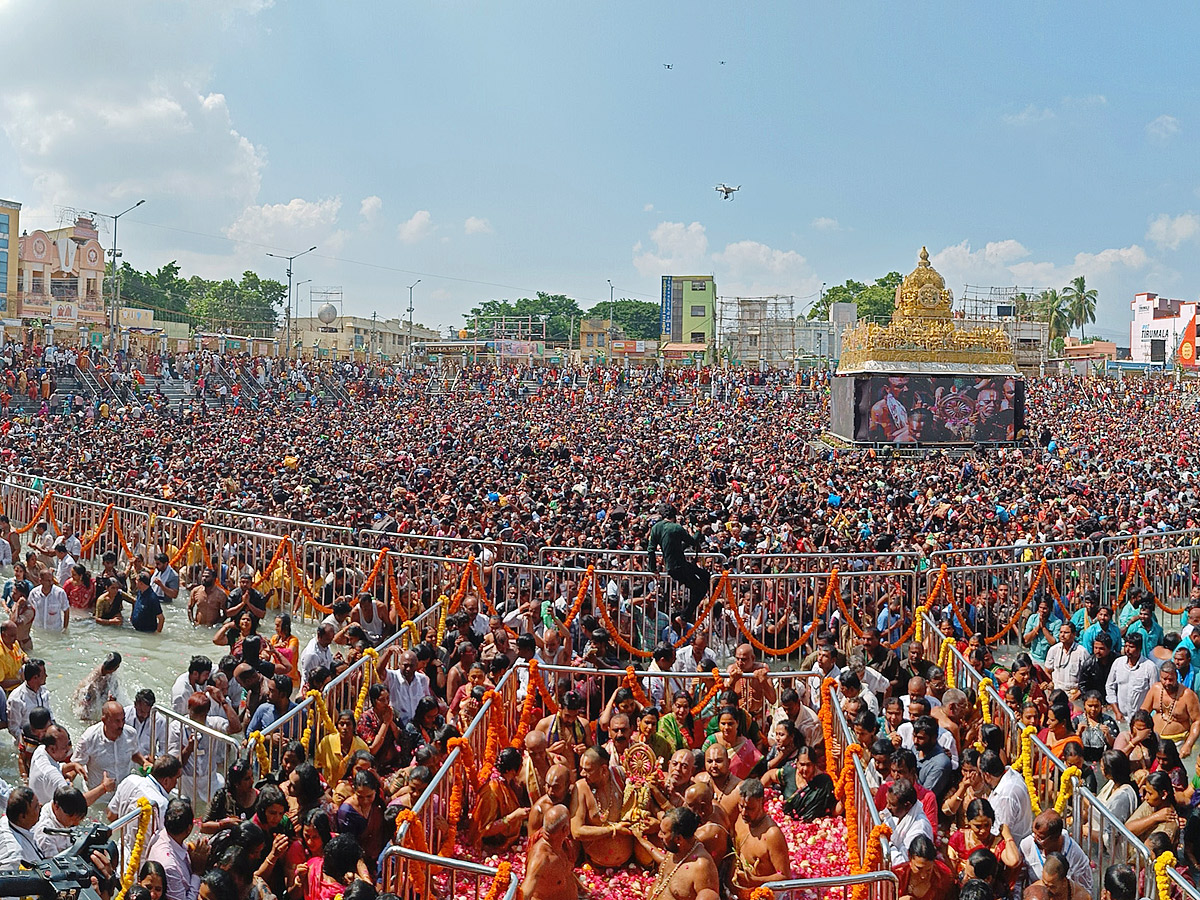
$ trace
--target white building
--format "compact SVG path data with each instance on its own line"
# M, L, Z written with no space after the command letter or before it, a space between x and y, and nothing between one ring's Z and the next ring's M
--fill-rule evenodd
M1179 348L1190 326L1194 324L1197 310L1197 302L1161 297L1154 293L1144 292L1136 294L1131 304L1133 317L1130 327L1130 347L1131 361L1137 363L1164 363L1169 367L1175 365Z

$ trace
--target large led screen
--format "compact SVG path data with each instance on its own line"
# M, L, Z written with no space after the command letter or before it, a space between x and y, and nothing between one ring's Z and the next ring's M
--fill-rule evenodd
M889 375L854 375L854 440L858 442L941 444L1011 442L1022 436L1024 428L1024 380L1018 376L986 377L962 376Z

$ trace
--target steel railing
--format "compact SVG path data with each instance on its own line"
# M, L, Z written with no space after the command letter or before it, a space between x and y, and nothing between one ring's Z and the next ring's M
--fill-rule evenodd
M156 734L160 723L165 722L167 729L165 744L168 752L182 760L182 749L195 736L196 745L183 769L177 788L178 794L191 798L198 816L211 804L212 797L224 784L224 777L230 763L238 757L242 744L240 738L230 734L219 732L161 705L157 705L152 709L159 715L151 717L150 742L152 748L160 745L161 737Z
M458 859L438 856L393 844L384 851L380 876L380 889L394 893L403 900L416 900L430 897L481 898L488 894L491 885L497 875L497 870L489 866ZM503 895L503 900L515 900L520 883L514 871ZM414 868L414 863L421 864L421 869Z

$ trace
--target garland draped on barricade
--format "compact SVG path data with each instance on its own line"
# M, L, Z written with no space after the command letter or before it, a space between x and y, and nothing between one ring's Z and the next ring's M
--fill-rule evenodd
M1176 864L1177 860L1173 852L1167 851L1155 858L1154 865L1155 883L1159 900L1170 900L1171 896L1170 889L1170 879L1167 873L1167 869L1172 867Z
M945 671L947 688L955 689L954 657L953 652L956 642L954 638L948 636L943 638L939 651L937 666Z
M105 531L105 526L111 523L114 532L128 560L132 560L135 555L130 547L122 530L115 512L115 504L109 503L101 517L100 521L84 536L80 553L81 557L86 556L93 548Z
M507 890L512 878L512 864L507 861L501 861L498 866L496 874L486 895L483 900L499 900ZM521 892L518 886L517 896L519 900Z
M403 809L396 815L396 824L397 832L405 823L409 826L401 843L401 847L407 847L419 853L428 854L429 850L423 824L418 815L409 809ZM416 893L423 894L425 889L427 867L425 862L418 860L410 860L411 883L416 887Z
M306 726L301 738L302 745L311 753L310 737L319 725L325 729L327 733L332 734L336 732L336 727L327 710L324 698L319 690L310 690L307 694L308 698L312 700L312 704L309 709Z
M468 740L464 738L451 738L447 744L448 752L456 748L460 751L457 763L449 774L453 781L451 791L447 818L448 826L447 833L438 852L442 856L452 856L457 828L462 816L467 773L473 771L475 767L474 757Z
M730 593L729 606L733 612L738 627L744 637L758 650L772 656L785 656L794 652L806 643L820 626L832 600L836 594L840 599L839 580L839 570L835 567L830 574L825 590L814 613L812 623L791 645L781 649L772 649L754 637L744 620L739 606ZM726 592L730 592L728 572L724 572L722 577Z
M355 722L357 723L361 717L363 711L367 700L369 690L372 683L365 665L364 664L362 681L353 710ZM366 647L363 652L363 656L371 658L373 663L377 662L378 658L378 651L372 647Z
M1032 734L1037 730L1035 726L1027 725L1022 730L1020 741L1021 751L1017 759L1013 762L1012 767L1023 774L1024 779L1029 796L1033 815L1040 815L1041 809L1033 779L1032 750Z
M54 492L48 489L39 504L31 515L28 523L20 529L12 528L12 533L20 535L29 531L34 528L44 513L56 536L61 534L61 530L55 518L52 505Z
M1135 577L1140 576L1140 580L1145 589L1154 599L1156 606L1161 610L1169 615L1176 616L1184 614L1187 609L1187 605L1177 608L1170 607L1159 598L1153 589L1146 570L1146 562L1141 556L1139 547L1134 546L1129 568L1119 590L1117 601L1118 610L1124 602L1127 593Z
M822 680L820 688L820 702L818 712L823 734L825 767L827 774L832 756L834 744L832 702L832 690L837 681L833 678L827 677Z
M131 888L137 881L137 875L140 867L153 810L153 806L147 797L138 797L136 803L139 813L134 842L124 871L120 879L121 891L116 895L115 900L125 900Z
M270 758L265 746L265 741L264 737L260 731L254 731L247 737L255 752L260 772L260 776L265 776L270 773L271 769Z
M1069 613L1054 581L1047 560L1043 558L1037 568L1020 606L1006 624L993 635L984 638L984 642L989 645L998 643L1015 627L1030 604L1039 586L1044 583L1047 589L1063 613L1065 618L1069 617ZM933 606L933 602L943 591L963 632L964 637L968 638L975 632L968 624L952 588L948 575L947 566L943 564L924 604L918 608L913 627L909 633L915 633L915 640L921 640L921 629L919 624L922 611ZM897 648L907 639L907 635L893 644L886 645L892 649Z

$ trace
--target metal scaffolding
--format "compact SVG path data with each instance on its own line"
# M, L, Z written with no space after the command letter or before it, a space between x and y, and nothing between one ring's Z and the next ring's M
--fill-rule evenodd
M721 297L718 303L718 333L721 346L721 354L730 364L755 368L790 368L794 363L797 351L796 319L794 312L795 297L791 295L774 295L762 297Z

